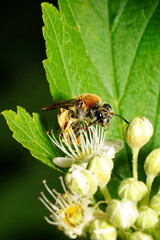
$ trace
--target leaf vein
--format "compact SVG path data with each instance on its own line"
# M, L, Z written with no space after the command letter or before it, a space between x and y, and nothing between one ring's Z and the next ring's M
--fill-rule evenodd
M158 85L157 87L159 90L158 96L157 105L155 113L155 119L154 128L154 132L158 132L156 130L158 126L158 117L159 113L160 99L160 88ZM152 150L154 145L155 139L155 138L153 138L152 145Z
M119 100L119 104L120 104L124 96L124 94L129 84L129 78L135 62L138 50L139 50L140 46L141 43L146 30L152 17L154 14L158 6L158 2L156 6L155 7L155 8L152 13L148 19L148 21L146 21L146 24L139 39L137 46L135 50L135 53L133 58L132 63L128 72L127 81L125 86L124 87L123 93L122 94Z
M116 29L120 21L121 15L122 17L123 11L124 11L127 4L129 0L124 1L126 2L123 1L123 7L119 10L119 14L117 14L117 16L115 18L113 23L111 27L111 32L113 33Z
M35 144L36 144L44 151L50 156L52 157L51 153L46 150L46 149L41 146L43 145L38 144L38 142L34 140L33 142L33 139L29 136L31 135L29 135L20 127L20 123L19 125L17 124L16 123L16 122L12 120L12 119L8 117L8 118L12 124L16 126L16 128L20 130L25 136L28 136L26 137L30 140L27 141L26 139L26 142L32 142L30 143L35 142ZM15 139L17 134L17 141L19 138L17 133L12 130L13 132L14 137L15 135ZM31 149L28 150L33 151Z
M75 23L76 24L77 23L76 18L73 12L69 2L68 0L66 0L66 1L68 5L68 7L70 11L72 16ZM85 49L85 47L86 47L82 36L80 35L82 34L79 34L81 41ZM90 63L93 67L95 70L95 67L91 59L90 55L88 55L88 57L90 61ZM107 94L110 99L112 99L112 98L109 92L107 90ZM101 79L98 72L96 70L98 77L99 75L99 80L101 80ZM102 85L103 83L103 87L106 88L102 80L101 83ZM97 10L96 13L97 15Z
M70 89L70 92L72 92L72 88L70 82L67 69L66 64L67 61L65 61L62 51L61 46L59 42L59 39L56 32L54 25L49 13L47 12L49 11L46 11L46 15L47 15L53 30L57 44L60 55L64 69L65 74L68 85Z

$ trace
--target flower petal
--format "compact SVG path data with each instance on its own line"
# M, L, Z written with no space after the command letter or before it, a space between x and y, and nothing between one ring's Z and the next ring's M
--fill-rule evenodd
M53 163L60 167L65 168L71 167L74 162L75 161L71 158L65 157L58 157L53 159Z
M105 153L108 157L113 158L115 157L115 153L116 153L121 150L124 146L124 144L123 140L119 139L115 139L111 140L105 141L105 144L103 148L105 152Z

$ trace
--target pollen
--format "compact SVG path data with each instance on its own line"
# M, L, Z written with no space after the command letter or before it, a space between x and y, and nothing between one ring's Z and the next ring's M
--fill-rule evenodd
M83 216L83 210L80 205L73 205L69 207L65 210L65 213L63 221L72 227L76 227L77 225L81 223Z

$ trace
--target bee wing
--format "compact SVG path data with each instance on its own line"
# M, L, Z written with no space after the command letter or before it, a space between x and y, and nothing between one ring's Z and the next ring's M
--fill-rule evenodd
M72 99L68 100L55 103L52 104L46 107L42 108L42 111L49 111L55 109L62 108L66 108L77 105L79 104L79 100L75 98L76 99Z

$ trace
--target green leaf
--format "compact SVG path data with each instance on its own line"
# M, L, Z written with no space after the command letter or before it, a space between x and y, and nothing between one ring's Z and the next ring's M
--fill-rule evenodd
M160 97L160 28L160 4L159 0L129 0L103 0L99 1L95 0L59 0L59 10L55 8L52 4L46 3L42 4L43 17L45 25L43 31L44 37L46 41L47 58L44 62L44 66L46 71L51 93L55 101L69 99L88 92L96 94L102 97L102 99L112 105L114 111L124 117L129 121L136 116L147 116L154 126L155 132L151 142L147 146L148 151L155 147L159 146L160 130L160 109L159 105ZM108 137L116 137L123 138L124 126L127 126L122 120L114 118L108 131ZM122 152L118 165L123 173L128 170L127 149Z
M44 62L47 78L54 101L69 99L77 96L83 93L93 93L98 95L112 106L114 111L125 118L129 121L137 115L148 117L154 126L155 131L150 144L147 144L146 153L159 146L160 130L160 109L159 107L160 95L160 1L158 0L109 0L103 0L99 1L95 0L59 0L59 9L48 3L43 3L42 6L44 25L43 32L46 43L46 48L47 58ZM11 129L14 133L15 138L31 151L32 155L53 167L51 160L57 154L55 149L51 144L44 131L37 114L33 114L33 118L19 107L17 114L12 111L5 111L2 113L6 119ZM123 138L124 130L127 124L120 119L114 117L107 133L108 138ZM117 170L121 173L121 177L129 175L128 158L128 150L126 146L123 151L118 155L117 162Z
M33 156L41 161L50 167L55 168L54 164L52 162L53 156L55 155L56 151L52 145L49 139L46 134L45 130L43 129L42 124L40 121L39 115L35 113L33 113L33 117L30 116L23 108L19 107L17 107L17 113L11 110L7 110L2 112L2 114L5 118L10 128L13 132L13 137L25 147L30 150L30 151Z

